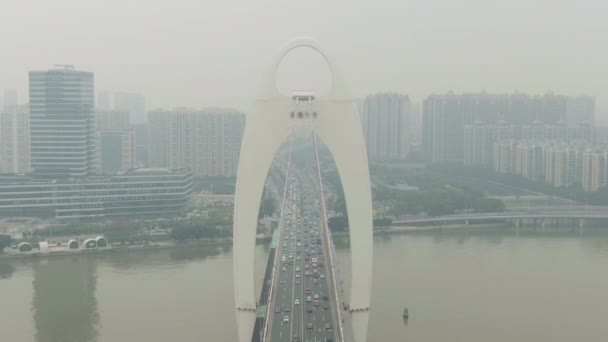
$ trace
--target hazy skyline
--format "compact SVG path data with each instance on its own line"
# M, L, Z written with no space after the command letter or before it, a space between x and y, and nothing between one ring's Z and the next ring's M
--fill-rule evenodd
M0 9L2 56L0 88L18 88L20 102L27 102L28 71L46 69L57 63L73 64L77 69L95 72L95 91L120 91L137 92L146 96L148 108L182 106L225 106L247 111L257 92L262 75L282 46L294 36L305 35L315 37L337 62L357 97L380 91L395 91L409 94L417 103L430 93L459 92L525 92L539 94L549 91L570 95L589 94L597 97L597 118L600 123L608 123L608 44L604 41L608 35L608 22L603 21L608 5L601 1L520 0L493 2L479 0L443 1L329 1L311 0L303 2L265 1L132 1L25 0L5 2ZM305 67L300 74L311 78L310 67ZM312 54L303 52L297 62Z

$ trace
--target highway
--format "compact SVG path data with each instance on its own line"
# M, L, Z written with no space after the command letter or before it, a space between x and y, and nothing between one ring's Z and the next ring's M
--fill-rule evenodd
M324 342L337 341L335 328L336 304L330 290L325 263L328 251L323 242L320 217L320 203L315 190L317 185L308 177L298 176L297 172L290 171L287 180L287 185L282 213L283 228L279 233L280 240L276 255L277 270L274 277L273 292L268 310L269 317L266 341L313 342Z

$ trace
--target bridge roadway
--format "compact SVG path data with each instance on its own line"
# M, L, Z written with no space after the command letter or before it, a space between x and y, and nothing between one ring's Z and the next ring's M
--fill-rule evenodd
M277 268L273 276L272 292L267 314L266 341L276 342L283 341L323 342L338 341L336 331L336 304L328 280L326 263L328 251L322 238L323 228L320 219L320 202L316 195L314 182L308 177L296 177L293 172L289 172L286 195L282 212L283 229L279 229L279 241L275 254ZM318 267L314 267L312 258L318 258Z
M575 207L570 209L566 208L554 209L550 208L539 210L517 211L506 212L484 213L461 214L447 215L432 217L423 217L419 216L393 221L393 225L405 225L419 223L449 222L462 221L490 220L521 219L608 219L608 210L604 209L586 209L579 207Z

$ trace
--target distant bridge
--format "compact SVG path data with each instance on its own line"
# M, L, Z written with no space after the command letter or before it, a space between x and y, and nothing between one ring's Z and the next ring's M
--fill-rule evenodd
M497 212L489 213L477 213L459 214L436 216L432 217L426 216L417 216L393 221L393 225L402 226L407 225L435 223L440 224L461 222L466 224L476 221L503 220L511 221L518 226L524 220L540 220L544 225L544 220L551 219L567 219L578 220L581 226L585 219L608 219L608 208L598 207L585 207L577 206L575 207L552 207L541 209L534 209L526 211Z

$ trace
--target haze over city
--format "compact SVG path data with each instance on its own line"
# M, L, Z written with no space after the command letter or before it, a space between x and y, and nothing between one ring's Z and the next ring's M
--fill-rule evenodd
M405 93L418 102L431 93L487 91L493 93L517 91L541 95L548 91L569 95L592 95L597 97L597 120L608 122L608 57L606 3L600 0L566 1L533 0L495 1L471 0L458 1L394 0L372 1L197 1L131 1L25 0L3 2L0 13L2 47L0 89L17 87L23 103L27 98L27 71L46 69L57 63L74 64L78 69L95 71L95 90L140 92L147 97L149 108L183 106L197 107L216 106L233 107L247 112L256 94L262 72L269 63L267 56L293 36L307 35L317 38L337 59L355 95L360 96L379 91L395 91Z
M184 341L269 342L525 341L544 342L603 341L607 335L608 256L608 6L605 1L519 0L365 0L222 0L4 0L0 6L0 303L0 340L26 342Z

